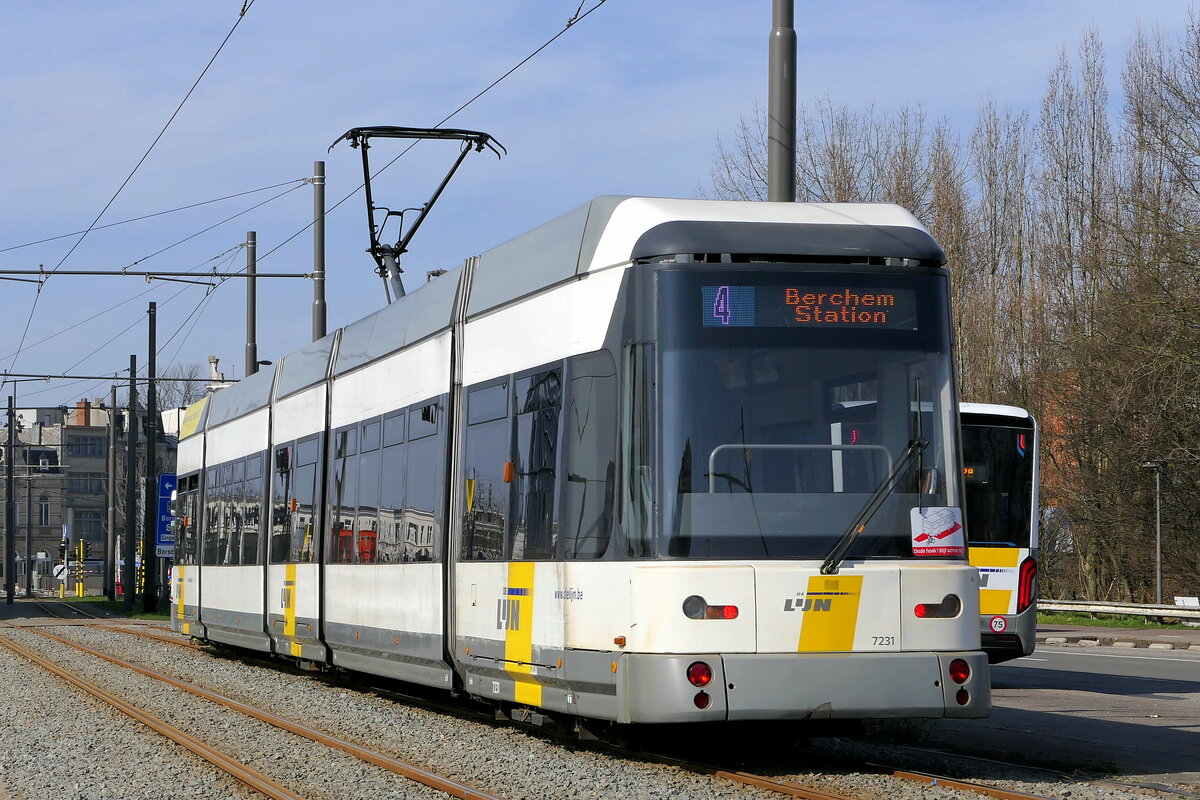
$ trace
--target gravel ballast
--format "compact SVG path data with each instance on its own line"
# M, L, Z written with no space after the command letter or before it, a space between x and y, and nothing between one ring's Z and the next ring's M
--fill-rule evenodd
M516 800L539 798L777 798L781 795L662 765L640 762L566 745L520 731L430 711L320 681L109 630L62 626L52 629L58 635L504 797ZM187 797L210 798L258 796L203 760L5 649L0 649L0 667L6 675L0 695L8 712L9 732L0 743L0 785L14 800ZM0 634L52 659L310 798L423 798L447 796L343 754L27 631L5 628ZM819 773L775 769L770 775L860 798L930 798L979 796L845 769ZM1074 800L1118 800L1147 797L1143 792L1013 775L1011 789ZM858 748L874 746L820 739L860 763L868 759Z

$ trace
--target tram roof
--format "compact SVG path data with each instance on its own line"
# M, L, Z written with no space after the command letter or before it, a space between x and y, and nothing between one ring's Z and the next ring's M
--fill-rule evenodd
M1024 408L1008 405L966 402L959 402L959 409L960 413L1001 417L1009 417L1024 420L1032 419L1032 415Z
M905 258L938 265L945 264L945 253L918 220L900 206L882 203L829 204L726 201L616 196L602 196L482 254L472 276L467 313L469 317L572 277L635 260L683 254L722 253L762 256L823 256L841 258Z

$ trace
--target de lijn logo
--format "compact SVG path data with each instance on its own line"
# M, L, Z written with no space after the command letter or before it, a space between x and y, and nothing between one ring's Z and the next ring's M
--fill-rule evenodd
M784 612L800 611L805 612L811 611L818 612L826 612L832 610L832 597L815 597L799 594L794 598L785 599Z
M526 588L520 588L506 587L503 592L504 596L497 600L497 620L496 629L501 630L509 630L516 631L520 630L520 598L529 596L530 590Z

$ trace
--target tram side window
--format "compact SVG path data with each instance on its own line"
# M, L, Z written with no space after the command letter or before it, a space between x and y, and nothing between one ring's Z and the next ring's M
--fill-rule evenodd
M558 466L558 449L562 386L561 369L556 368L514 380L515 442L513 461L516 485L516 497L508 551L512 560L548 559L555 555L557 528L555 513L556 478Z
M563 504L561 525L564 557L570 559L602 558L608 547L612 521L615 486L615 461L617 376L612 357L605 351L570 359L564 426L566 458L566 480L563 491Z
M287 561L290 550L290 535L291 531L289 522L292 472L292 461L294 457L294 447L289 445L275 448L272 455L272 488L269 539L269 563L283 563Z
M199 474L192 474L180 478L177 484L178 491L175 515L177 520L176 551L175 562L180 565L193 565L198 563L198 543L197 533L198 527L197 510Z
M507 404L509 396L508 381L469 391L467 401L467 426L464 444L464 470L462 490L465 494L461 549L461 560L501 560L504 556L504 544L514 466L509 460L510 436Z
M357 449L357 427L348 427L335 432L329 475L329 485L328 489L330 522L329 563L354 563L354 527L357 499L358 468Z
M245 565L261 564L261 550L259 544L262 523L263 477L262 471L263 455L257 454L246 459L245 468L243 519L241 563Z
M627 400L622 421L622 452L624 471L621 511L621 524L624 532L628 554L633 557L646 557L652 555L652 532L651 528L653 501L652 462L651 398L654 390L652 370L653 350L650 345L640 344L628 348L625 370Z
M274 452L270 554L271 563L310 563L316 561L317 547L316 509L315 505L317 465L320 447L316 436L291 445L277 447Z
M380 439L381 423L377 420L363 424L360 435L361 451L358 462L358 503L355 530L355 549L352 560L358 563L376 563L378 559L378 542L381 462Z
M204 525L203 530L203 550L200 562L204 565L217 565L221 563L220 559L221 521L221 467L212 467L207 470L203 500Z
M376 558L381 563L395 563L401 560L403 528L406 452L404 432L405 412L399 411L383 418L383 448L381 454L381 475L377 548Z
M228 539L225 556L223 563L230 565L237 565L241 563L242 539L244 533L245 489L244 485L245 469L245 461L240 459L229 465L227 492L229 525L228 530Z
M443 423L440 402L431 402L413 408L408 412L409 428L408 458L404 481L406 488L402 538L403 544L402 559L406 562L423 562L438 561L442 558L441 545L445 513L442 504L444 481L443 475L446 444L446 431Z

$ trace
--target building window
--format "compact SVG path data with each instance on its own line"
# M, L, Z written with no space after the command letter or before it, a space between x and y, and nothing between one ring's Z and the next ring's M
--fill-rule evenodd
M39 502L39 508L38 525L41 527L46 527L50 526L50 504L47 499L43 497Z
M103 477L102 473L79 472L68 475L67 484L67 488L68 492L83 494L100 494L104 492Z
M74 512L74 531L76 535L86 541L99 542L104 539L104 530L102 514L98 511L81 511Z
M107 453L107 439L103 436L67 435L67 457L76 457L99 458L105 457Z

